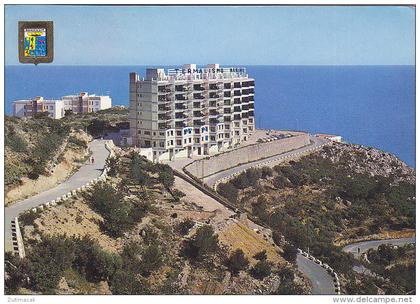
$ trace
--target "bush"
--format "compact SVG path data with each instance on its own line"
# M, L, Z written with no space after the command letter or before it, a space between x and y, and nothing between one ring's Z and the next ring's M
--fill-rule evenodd
M112 278L110 284L110 288L113 294L118 295L141 295L150 294L149 287L146 281L138 277L137 275L130 271L124 270L118 270Z
M161 266L163 261L162 254L161 250L157 244L150 244L145 250L142 255L141 271L144 276L149 276L151 272L155 271L156 270Z
M286 245L283 251L283 257L288 261L292 263L295 263L297 255L297 250L293 245L287 244Z
M274 170L269 167L265 166L261 168L261 177L265 179L269 177L273 176Z
M106 160L106 166L108 169L108 175L112 177L114 177L117 175L119 164L119 160L117 157L113 156L114 157L108 157Z
M240 249L236 249L230 256L226 261L226 265L231 273L235 275L239 273L239 271L246 269L248 267L249 263L248 259L245 257L244 252Z
M267 259L266 249L265 251L265 249L257 253L253 256L254 259L262 261Z
M56 287L61 277L64 270L70 268L74 259L75 255L74 247L71 240L59 237L46 237L40 242L36 244L28 254L30 286L32 290L50 293Z
M121 268L122 264L121 258L117 255L109 253L101 249L98 243L87 237L74 240L75 246L75 258L73 264L73 268L77 270L81 274L86 277L87 280L91 282L97 282L107 280L115 274L117 270Z
M187 241L184 247L184 254L189 257L193 259L201 260L205 257L209 256L214 253L215 253L218 248L218 236L214 232L213 228L209 225L205 225L198 229L196 234L192 240Z
M15 132L14 131L12 132L10 131L6 133L5 138L5 145L10 147L13 151L22 153L27 152L28 148L28 145L26 141L19 135Z
M194 221L188 218L178 224L178 229L181 235L186 235L189 231L194 225Z
M237 202L238 196L238 189L229 182L227 183L222 183L218 185L217 191L228 200L233 203Z
M20 181L22 177L26 174L26 170L24 168L14 165L16 164L11 163L7 163L4 168L4 181L5 185L11 185L16 183Z
M257 262L257 263L251 270L251 275L255 278L261 280L271 274L271 263L265 260L264 260Z
M172 170L166 170L159 172L159 181L166 189L170 189L174 184L175 178Z
M68 140L68 143L70 143L83 148L86 149L88 147L86 141L79 139L78 138L74 136L70 136Z
M87 196L87 200L94 210L98 212L104 219L102 226L104 230L108 232L110 236L117 237L122 236L123 233L131 229L144 215L146 211L146 208L123 201L123 194L114 189L111 185L104 183L98 183Z

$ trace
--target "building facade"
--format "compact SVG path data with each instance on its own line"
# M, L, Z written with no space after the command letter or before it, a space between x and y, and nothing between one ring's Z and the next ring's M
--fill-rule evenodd
M206 155L213 154L234 146L248 139L255 129L254 110L254 79L249 78L244 68L222 68L217 64L210 64L203 68L199 68L194 64L188 64L179 69L171 69L166 72L162 69L146 69L146 78L141 78L135 73L130 73L130 110L129 119L132 144L141 148L152 148L154 159L181 157L190 157L194 155Z
M90 95L85 92L83 92L78 95L72 95L64 96L60 99L56 100L46 100L42 97L36 97L31 100L16 100L13 104L13 115L19 117L32 117L34 114L42 112L49 112L49 116L55 119L63 118L66 110L70 110L74 113L85 113L94 112L112 107L112 99L108 96L102 96Z

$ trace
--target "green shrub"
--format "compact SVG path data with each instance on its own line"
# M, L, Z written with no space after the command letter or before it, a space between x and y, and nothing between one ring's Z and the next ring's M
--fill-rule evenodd
M150 294L149 286L145 280L130 271L124 270L118 270L112 278L110 284L110 289L114 295L143 295Z
M218 250L218 236L214 232L213 227L206 225L199 228L196 233L193 239L186 242L184 248L184 254L192 259L201 260L205 257L210 256Z
M188 218L178 224L178 229L181 235L186 235L189 231L194 225L194 221Z
M104 219L102 226L107 233L111 236L116 237L122 236L124 232L129 230L143 217L147 210L147 206L130 203L123 201L123 193L119 192L110 185L106 183L97 183L89 194L86 195L87 200L94 210L98 212Z
M225 263L230 272L234 275L238 274L240 270L244 270L248 267L249 263L248 259L245 257L244 253L241 249L237 249L232 253L226 261Z
M229 182L227 183L222 183L218 185L217 191L223 196L231 202L233 203L237 202L238 198L238 194L239 194L238 190L234 185Z
M11 148L13 151L22 153L27 152L28 148L28 143L21 136L14 132L7 132L5 136L5 145Z
M79 139L78 138L74 136L70 136L68 139L68 143L70 143L83 148L86 149L88 147L86 141Z
M265 260L261 260L260 262L259 260L251 270L251 275L255 278L261 280L271 274L271 263Z
M160 247L156 244L150 244L144 251L142 255L141 264L141 269L142 275L147 276L148 276L154 271L158 269L162 264L163 260L163 256Z
M267 258L266 250L265 249L257 253L253 256L254 259L262 261L262 260L266 260Z
M283 257L288 261L292 263L295 263L297 256L297 250L293 245L287 244L285 245L283 252Z

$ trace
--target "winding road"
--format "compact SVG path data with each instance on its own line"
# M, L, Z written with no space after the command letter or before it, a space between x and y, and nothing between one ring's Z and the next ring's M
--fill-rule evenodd
M314 151L329 142L328 140L322 139L314 136L310 136L311 144L297 149L272 156L271 157L259 160L241 165L219 172L204 178L204 182L209 186L213 188L216 183L220 180L227 178L235 174L250 168L260 166L267 166L272 167L278 164L283 161L287 158L300 155L306 153Z
M336 294L335 289L333 278L323 267L311 260L298 253L296 261L298 268L311 282L312 288L312 294L319 295L332 295Z
M5 208L5 251L12 251L12 220L20 214L26 211L45 203L49 202L78 188L81 187L92 180L100 176L104 168L106 159L108 157L109 153L105 146L106 140L94 140L87 145L92 152L92 156L94 157L94 164L86 163L81 166L78 171L65 181L55 187L26 199L15 203Z

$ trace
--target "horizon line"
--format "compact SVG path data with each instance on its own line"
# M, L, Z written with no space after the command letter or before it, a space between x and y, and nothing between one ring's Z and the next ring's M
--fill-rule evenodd
M415 62L414 64L219 64L222 66L242 66L240 65L247 66L315 66L373 66L416 66ZM42 64L42 66L180 66L186 63L179 64L51 64ZM4 64L5 68L7 66L33 66L33 64ZM201 64L200 63L196 63L197 66L203 66L209 63L205 63Z

